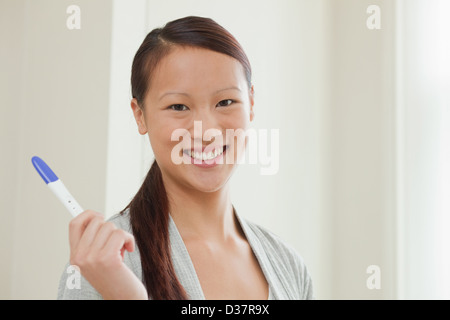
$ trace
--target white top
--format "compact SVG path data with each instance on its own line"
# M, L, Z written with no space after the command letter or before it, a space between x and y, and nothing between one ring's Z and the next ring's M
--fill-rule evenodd
M313 299L312 281L301 256L290 246L277 236L264 228L243 219L236 213L240 225L257 259L269 285L269 300ZM172 218L170 216L169 227L169 235L172 252L172 260L175 272L189 299L194 300L204 300L205 298L193 264L185 245ZM60 280L58 291L58 299L102 299L101 295L81 276L80 286L66 286L68 278L72 273L66 273L68 263ZM124 261L137 277L142 280L142 271L139 251L137 247L132 253L125 252ZM109 219L119 228L132 233L128 210L121 214L117 214Z

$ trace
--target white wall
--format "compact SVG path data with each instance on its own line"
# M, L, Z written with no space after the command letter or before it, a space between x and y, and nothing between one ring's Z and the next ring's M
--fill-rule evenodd
M3 62L0 77L0 97L1 101L0 118L0 144L3 150L0 160L0 180L2 184L0 195L1 217L0 231L3 241L0 242L0 253L3 257L0 260L0 299L9 298L12 284L12 271L13 243L14 234L13 229L13 213L15 212L16 202L15 200L18 188L17 177L17 158L19 146L17 142L18 133L15 127L19 122L19 115L17 108L11 107L17 104L16 100L20 95L20 87L17 85L20 81L20 71L23 51L21 50L22 40L22 35L24 28L24 17L21 13L21 2L11 2L7 11L4 3L1 3L0 18L0 30L3 43L0 53L0 61L9 61L10 69L3 69ZM17 26L14 32L6 32L7 22L16 21ZM15 83L15 86L9 84ZM2 181L8 182L8 185Z
M257 165L242 165L231 180L235 207L247 218L269 228L292 244L303 256L313 277L316 295L320 299L379 299L432 296L439 288L428 286L426 264L410 264L418 253L425 262L434 242L436 250L444 250L442 232L436 242L422 241L435 230L435 222L446 222L444 214L431 221L425 215L436 203L432 197L422 198L428 187L443 183L439 193L448 189L448 183L438 179L438 171L429 171L430 166L440 166L450 155L442 151L446 141L443 137L446 122L435 128L440 113L422 107L439 92L440 104L449 102L444 88L417 90L423 73L414 66L431 60L426 55L415 58L408 53L424 49L415 36L423 31L421 25L414 25L415 6L409 6L399 26L395 2L384 0L334 0L170 1L100 1L76 0L81 9L81 30L66 29L67 7L73 1L29 0L5 0L0 3L0 32L3 43L0 53L0 142L2 147L0 209L1 223L0 298L54 298L59 277L68 258L67 225L71 217L41 181L30 162L32 155L39 155L50 164L83 206L111 215L122 209L135 193L148 169L153 156L147 138L138 135L130 108L130 75L132 58L147 32L173 19L188 15L209 16L231 31L243 45L253 66L256 95L254 128L259 129L279 129L280 145L279 171L274 175L261 175ZM373 3L381 7L381 30L370 30L366 27L367 7ZM381 289L369 290L366 285L368 265L378 265L381 269ZM426 155L429 150L441 156L439 164ZM417 129L428 128L426 138ZM449 205L442 196L440 206ZM413 281L413 275L418 275L421 281ZM441 119L448 119L448 109ZM446 256L432 255L433 260ZM437 135L440 143L432 143Z
M450 31L450 23L447 16L450 9L450 3L444 0L426 1L402 1L398 2L399 15L398 20L398 81L399 85L398 92L398 158L399 226L398 233L400 257L399 255L399 297L409 299L450 299L450 197L450 45L448 38Z
M113 12L112 16L111 47L109 105L107 157L107 164L105 213L108 217L120 211L128 204L139 188L148 169L143 166L144 159L148 159L153 155L146 136L142 136L138 134L136 123L131 110L130 102L132 97L130 83L132 62L135 54L147 33L146 23L147 19L146 11L148 4L146 0L127 1L117 0L112 2Z
M31 164L31 156L38 155L49 163L83 207L103 212L105 200L106 150L107 142L111 9L110 1L75 1L81 8L81 30L69 30L66 26L66 9L73 1L33 0L8 0L0 2L0 32L2 41L0 83L1 172L0 187L1 242L0 297L20 299L55 299L59 278L69 257L67 229L71 216L48 189Z
M327 201L332 232L330 245L332 254L332 296L343 299L383 299L395 297L396 292L395 281L395 190L395 75L394 26L395 10L393 1L342 0L340 1L329 1L331 13L330 45L332 49L329 56L331 62L329 78L331 88L330 93L330 102L326 111L328 118L326 127L328 131L327 153L327 184L329 191ZM365 282L370 275L365 272L369 265L377 265L381 271L381 288L369 290ZM381 12L381 29L368 29L366 23L369 16L366 11L371 4L379 5Z

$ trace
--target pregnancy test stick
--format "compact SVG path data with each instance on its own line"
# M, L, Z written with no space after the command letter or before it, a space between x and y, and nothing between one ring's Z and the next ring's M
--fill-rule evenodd
M84 211L78 203L69 192L63 183L42 159L36 156L32 157L32 163L39 174L47 185L64 205L69 212L75 217L79 214Z

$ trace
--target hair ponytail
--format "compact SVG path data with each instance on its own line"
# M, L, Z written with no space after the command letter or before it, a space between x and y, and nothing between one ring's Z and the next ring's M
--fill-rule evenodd
M147 289L150 298L157 300L180 300L187 299L184 289L179 282L176 276L171 259L170 241L168 232L169 214L168 201L159 166L155 159L141 187L131 202L122 212L129 208L130 212L130 221L133 233L140 252L143 278L143 282Z

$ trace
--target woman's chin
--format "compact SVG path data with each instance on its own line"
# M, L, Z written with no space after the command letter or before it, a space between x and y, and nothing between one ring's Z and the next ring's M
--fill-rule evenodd
M186 182L190 185L191 189L197 190L197 191L206 193L215 192L219 190L225 186L231 175L231 174L218 173L214 173L210 173L196 174L191 177L186 179Z
M215 192L221 189L226 185L226 181L217 181L215 182L211 181L203 183L201 182L190 183L192 189L194 189L200 192L206 193L210 193Z

